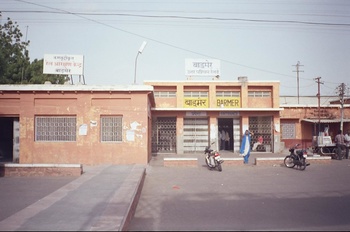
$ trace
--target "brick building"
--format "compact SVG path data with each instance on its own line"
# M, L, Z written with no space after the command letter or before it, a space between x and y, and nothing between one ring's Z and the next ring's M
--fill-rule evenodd
M118 86L59 85L0 85L0 153L2 161L12 161L26 164L37 163L60 163L64 164L75 163L92 165L109 163L113 164L148 163L151 157L150 149L151 108L154 107L153 86Z
M293 143L299 142L306 146L311 144L313 136L318 133L320 127L322 131L327 124L331 135L338 131L340 115L340 106L333 98L323 99L320 109L315 105L316 97L304 97L300 104L295 104L296 97L280 97L278 81L249 81L245 78L240 78L236 81L223 81L219 80L205 81L145 81L143 85L117 86L61 85L0 85L0 161L15 162L26 164L37 163L57 163L62 164L77 163L90 165L105 164L147 164L153 155L163 153L184 155L203 152L205 146L214 142L213 147L235 153L239 151L242 135L246 128L254 133L253 142L257 141L260 135L263 139L263 144L257 148L257 152L279 152ZM348 128L350 115L349 108L345 103L344 112L344 128ZM321 124L318 124L318 112L322 113ZM221 138L222 133L229 139L222 143Z
M339 101L339 96L321 96L319 100L317 96L303 96L298 99L296 96L280 96L280 105L283 110L280 115L281 119L281 137L285 147L290 147L298 142L304 147L312 147L312 142L319 133L320 132L324 134L325 130L331 138L333 142L336 135L341 127L341 121L343 121L343 132L347 132L350 127L350 107L348 99L344 99L343 107ZM343 120L341 113L343 110Z

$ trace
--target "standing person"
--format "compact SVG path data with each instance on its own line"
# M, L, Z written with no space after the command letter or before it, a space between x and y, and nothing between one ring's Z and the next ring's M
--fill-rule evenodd
M345 138L346 152L346 159L349 159L349 154L350 138L350 129L348 129L348 130L344 137Z
M225 146L227 150L230 150L230 137L228 132L226 130L225 139Z
M221 150L225 150L225 137L226 133L225 130L222 129L221 134Z
M248 130L246 130L244 136L243 134L242 141L240 151L240 155L241 153L244 157L244 164L248 164L249 156L250 156L250 152L251 148L250 149L251 137L252 133Z
M345 136L343 134L342 130L339 130L338 133L335 138L335 141L337 149L338 160L342 160L342 151L345 147Z

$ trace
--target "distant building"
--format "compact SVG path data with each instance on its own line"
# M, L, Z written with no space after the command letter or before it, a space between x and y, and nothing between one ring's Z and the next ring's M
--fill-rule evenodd
M312 141L314 137L324 133L326 131L333 141L340 128L341 121L343 121L343 130L345 133L350 127L350 103L346 98L343 110L343 120L341 114L341 105L339 100L339 96L321 96L320 99L320 108L319 108L317 96L303 96L299 98L299 105L298 103L298 98L293 96L280 96L280 107L284 109L281 112L281 138L284 143L285 147L290 147L299 142L304 148L312 146Z

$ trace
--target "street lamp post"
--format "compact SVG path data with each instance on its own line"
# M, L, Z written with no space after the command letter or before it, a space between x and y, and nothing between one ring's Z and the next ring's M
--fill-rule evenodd
M136 84L136 76L137 64L137 60L140 53L141 55L147 43L148 42L144 41L138 51L137 55L135 59L135 67L134 80L134 84Z

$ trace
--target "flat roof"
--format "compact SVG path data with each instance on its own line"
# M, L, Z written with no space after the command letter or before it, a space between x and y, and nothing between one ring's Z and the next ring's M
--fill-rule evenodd
M222 111L220 112L229 111L231 112L234 111L240 112L245 111L265 111L269 112L274 111L281 111L285 109L281 108L152 108L152 110L157 111Z
M193 82L198 83L215 83L213 82L222 83L243 83L241 82L248 83L271 83L271 82L275 83L279 83L281 81L277 80L246 80L248 81L234 80L195 80L193 79L189 80L185 79L186 80L175 80L171 81L157 80L145 80L142 82L147 83L161 83L159 84L166 83L179 83L184 82L189 83Z
M28 84L18 84L14 85L0 85L0 91L152 91L154 90L153 86L149 85L98 85L68 84Z

